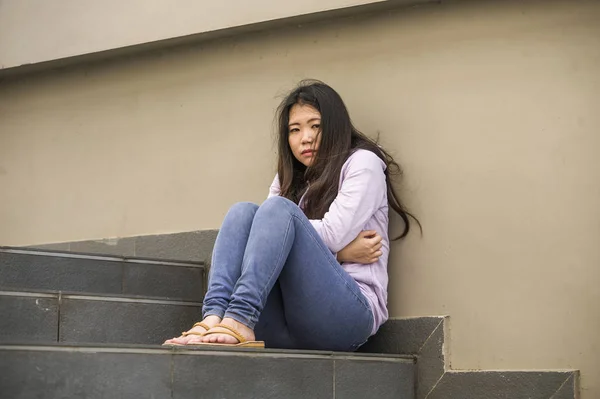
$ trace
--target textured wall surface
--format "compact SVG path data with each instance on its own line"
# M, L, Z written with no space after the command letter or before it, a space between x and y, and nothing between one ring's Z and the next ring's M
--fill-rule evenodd
M43 74L3 83L0 101L0 245L25 245L218 228L227 208L236 201L263 201L274 173L274 148L271 144L273 113L281 95L302 77L325 79L342 94L358 127L370 135L377 135L405 167L406 179L403 191L408 204L424 223L425 234L394 244L390 267L390 309L393 316L451 315L452 365L456 369L581 369L584 399L600 397L599 335L600 221L600 112L600 1L548 1L452 2L258 33L127 59Z

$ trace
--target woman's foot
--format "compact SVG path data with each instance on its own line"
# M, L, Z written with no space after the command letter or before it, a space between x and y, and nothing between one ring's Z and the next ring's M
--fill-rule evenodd
M199 337L201 342L209 343L228 344L236 344L241 343L234 337L227 334L220 334L219 331L227 331L226 329L219 327L214 327L209 330L212 334ZM220 324L230 327L237 331L246 341L255 341L255 336L254 331L245 325L231 318L224 318Z
M197 326L187 331L188 335L182 335L179 337L173 338L165 341L163 345L186 345L190 343L198 342L202 342L203 337L196 334L204 334L207 330L201 326ZM203 319L202 323L211 328L220 323L222 318L214 315L210 315Z

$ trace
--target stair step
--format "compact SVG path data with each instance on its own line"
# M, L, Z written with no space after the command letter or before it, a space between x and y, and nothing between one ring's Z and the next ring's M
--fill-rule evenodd
M0 247L0 290L48 290L78 292L93 294L134 295L191 301L202 301L205 290L205 268L203 263L177 262L137 258L126 258L81 254Z
M0 343L33 343L37 342L50 343L54 342L75 343L113 343L158 344L188 329L201 318L201 302L178 301L148 298L99 295L67 294L59 292L42 292L0 291Z
M113 347L93 345L84 346L42 345L0 345L0 391L4 397L19 399L42 397L46 399L80 397L91 399L102 398L212 399L261 398L361 399L375 397L379 399L414 399L415 364L413 358L405 356L389 356L326 352L207 348L194 349L133 346L122 345Z

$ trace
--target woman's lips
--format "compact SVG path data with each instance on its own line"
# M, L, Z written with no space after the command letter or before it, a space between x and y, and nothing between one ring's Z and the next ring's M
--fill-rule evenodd
M302 151L301 155L306 156L310 156L314 155L315 151L313 150L304 150L306 151Z

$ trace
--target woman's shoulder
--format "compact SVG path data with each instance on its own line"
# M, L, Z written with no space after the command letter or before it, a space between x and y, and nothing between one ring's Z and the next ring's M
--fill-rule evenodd
M363 149L356 149L348 158L345 163L343 169L353 168L378 169L385 170L386 166L385 162L377 155L373 152L369 150Z

